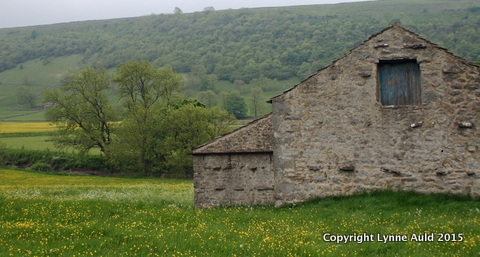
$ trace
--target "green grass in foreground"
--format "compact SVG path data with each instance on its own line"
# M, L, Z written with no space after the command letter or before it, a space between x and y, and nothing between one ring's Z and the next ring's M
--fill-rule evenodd
M477 256L480 251L480 201L467 198L444 195L421 195L410 193L378 192L356 196L316 200L305 204L281 208L265 207L235 207L198 210L193 207L193 182L188 180L142 179L70 176L7 170L0 170L0 256L83 256L88 255L101 256L276 256ZM409 240L405 242L394 242L336 243L324 241L324 233L344 235L356 233L383 234L407 235ZM434 233L434 242L411 242L411 234ZM463 241L439 242L439 233L463 234Z
M41 151L45 150L58 151L58 148L54 144L51 137L48 132L35 132L31 133L9 133L0 135L0 143L5 144L5 147L9 149L16 149L37 150ZM96 155L100 154L100 148L94 148L89 151L89 154ZM78 152L71 148L67 148L65 152L70 153L74 153Z

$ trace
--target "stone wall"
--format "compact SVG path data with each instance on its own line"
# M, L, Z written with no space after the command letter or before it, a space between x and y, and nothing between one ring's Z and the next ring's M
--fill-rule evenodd
M274 181L272 167L272 153L230 154L223 154L194 155L194 182L195 198L194 202L196 207L207 207L237 205L265 205L274 203Z
M362 44L286 93L272 99L273 109L272 117L274 136L273 156L276 200L278 205L308 198L350 194L377 189L414 190L427 193L448 192L478 196L480 192L480 135L478 130L480 109L480 68L471 64L396 24L391 26ZM380 60L396 60L413 59L419 63L421 74L421 106L395 107L382 106L379 100L379 91L377 81L377 65Z

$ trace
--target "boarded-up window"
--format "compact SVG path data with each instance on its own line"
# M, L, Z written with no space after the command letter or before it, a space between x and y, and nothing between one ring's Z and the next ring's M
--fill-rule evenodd
M420 70L419 66L415 60L404 60L402 61L381 61L378 65L378 73L381 104L384 105L405 106L408 105L420 105L421 101Z

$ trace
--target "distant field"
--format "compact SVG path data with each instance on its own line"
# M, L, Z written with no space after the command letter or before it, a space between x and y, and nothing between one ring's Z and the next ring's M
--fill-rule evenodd
M279 208L270 206L197 209L193 208L193 181L189 180L122 178L46 174L0 169L0 255L13 256L222 256L477 256L480 251L480 200L444 195L422 195L411 193L379 192L357 196L321 199L305 204ZM356 236L365 234L374 236L374 242L331 242L333 236ZM382 242L377 236L407 236L406 242ZM413 236L424 237L425 234L434 241L414 241Z
M50 141L51 137L49 136L30 136L26 137L16 137L0 138L0 142L4 143L7 148L12 149L19 149L40 150L55 150L56 148L53 143L54 142Z
M39 110L35 108L30 110L27 106L18 106L16 92L18 88L25 85L19 84L0 84L0 121L15 120L45 121L44 112L41 108L39 113ZM42 93L46 86L28 85L27 90L36 95L36 100L35 104L37 107L42 105L41 93Z
M47 122L0 122L0 142L5 144L6 147L12 149L46 150L47 149L52 150L56 149L50 137L47 132L52 132L55 130L55 126L52 125Z
M47 122L1 122L0 125L0 133L14 133L35 132L50 132L55 130L55 126L54 126Z
M52 141L50 136L16 136L14 137L0 138L0 142L5 144L6 147L10 149L18 149L39 150L43 150L58 151L58 150ZM89 151L89 154L97 155L101 153L99 148L94 148ZM68 148L65 152L73 153L77 152L72 148Z
M39 112L31 113L24 115L20 116L16 116L8 118L4 118L4 121L36 121L34 122L41 121L45 121L45 112L43 111ZM12 113L14 115L19 113ZM0 132L1 134L1 129Z
M52 132L57 128L54 126L47 122L0 122L0 143L4 143L7 148L12 149L44 150L58 151L57 150L48 132ZM95 148L90 150L89 154L100 154L100 148ZM75 152L75 149L70 148L65 150L68 152Z
M29 119L28 115L34 114L34 113L38 115L36 110L31 110L23 106L17 106L17 101L16 92L19 86L25 86L21 83L17 84L10 84L2 83L0 86L0 120L7 120L13 118L19 118L25 120ZM40 96L46 86L28 85L27 88L30 92L36 95L36 105L41 105L42 100ZM38 120L37 116L34 120ZM40 120L44 120L43 116Z

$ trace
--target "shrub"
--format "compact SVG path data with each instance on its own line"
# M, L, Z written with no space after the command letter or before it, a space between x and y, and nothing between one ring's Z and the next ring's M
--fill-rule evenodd
M52 170L52 168L50 164L44 163L37 163L33 164L30 168L32 170L46 172L51 172Z
M76 170L108 172L110 169L105 162L103 156L89 155L82 155L49 151L45 150L45 151L18 149L2 149L0 144L0 166L6 166L29 167L34 171L33 167L37 167L37 164L44 164L49 165L49 171Z
M7 150L5 149L7 149L5 143L1 142L0 143L0 164L2 164L3 165L6 161L8 154Z

